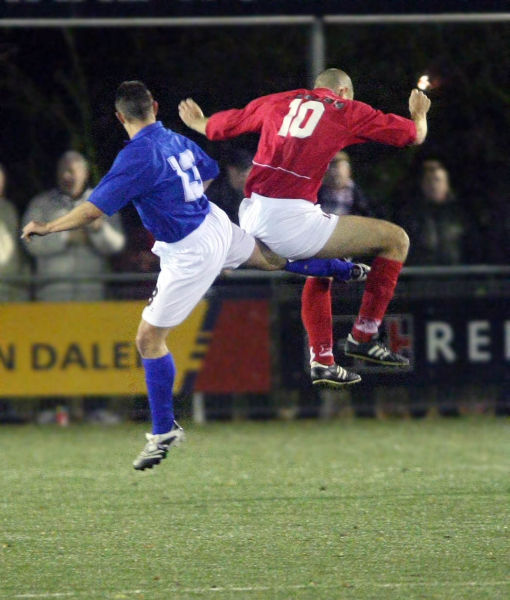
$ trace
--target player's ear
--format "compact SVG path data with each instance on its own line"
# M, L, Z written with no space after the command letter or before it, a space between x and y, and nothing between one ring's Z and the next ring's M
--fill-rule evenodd
M156 118L159 109L159 105L157 101L153 101L153 109L154 115Z
M343 96L344 97L348 99L353 100L354 98L354 92L352 87L347 86L345 89Z
M118 112L115 112L116 117L123 126L125 123L125 119L121 113L117 111Z

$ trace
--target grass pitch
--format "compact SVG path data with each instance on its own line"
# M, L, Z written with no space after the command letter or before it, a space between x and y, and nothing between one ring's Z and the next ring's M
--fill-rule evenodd
M508 420L486 418L477 420L371 421L216 424L187 428L188 444L171 451L166 461L149 472L134 472L130 463L143 444L143 426L0 427L2 466L0 474L0 598L135 599L358 600L375 599L502 600L510 597L509 489Z

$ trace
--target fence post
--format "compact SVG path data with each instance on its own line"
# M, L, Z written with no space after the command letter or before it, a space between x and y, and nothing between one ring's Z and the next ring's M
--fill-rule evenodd
M192 396L192 414L193 422L197 424L204 424L206 421L206 415L204 398L204 394L201 392L194 392Z
M308 58L308 71L309 87L312 88L317 75L325 69L325 53L326 55L325 43L324 22L322 18L316 17L310 27Z

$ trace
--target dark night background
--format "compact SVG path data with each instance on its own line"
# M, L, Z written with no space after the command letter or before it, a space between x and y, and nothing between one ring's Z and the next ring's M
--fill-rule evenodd
M114 118L112 103L116 86L124 79L143 79L161 104L160 117L168 126L199 141L213 156L220 157L222 146L193 135L178 121L177 104L182 97L193 96L207 112L244 104L256 96L307 85L308 27L300 25L272 26L157 28L29 28L0 30L0 82L1 106L0 159L9 173L8 195L22 210L34 194L53 185L56 158L69 147L83 151L92 162L95 181L107 171L126 136ZM383 110L407 115L407 99L419 76L427 71L438 86L429 92L433 102L429 122L429 137L423 146L402 151L372 144L350 148L357 179L372 197L378 200L389 215L411 190L422 159L439 158L450 171L454 189L480 223L481 232L490 235L491 225L508 203L510 155L510 23L483 24L363 25L326 25L327 65L344 68L352 77L357 98ZM256 139L241 140L252 148Z

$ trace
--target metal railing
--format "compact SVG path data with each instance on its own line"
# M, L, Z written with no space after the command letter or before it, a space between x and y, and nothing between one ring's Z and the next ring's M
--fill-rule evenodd
M7 275L2 277L2 283L11 283L33 285L58 282L79 282L130 283L156 281L159 273L155 272L143 273L136 272L114 273L84 274L76 273L59 276L59 275L44 276L35 274L29 275ZM510 277L510 265L497 265L480 264L476 265L436 266L405 266L400 274L402 279L428 278L432 277L445 278L493 277L498 278ZM224 273L219 277L224 280L240 281L249 279L270 280L296 280L301 276L283 271L264 271L252 269L239 269Z
M234 26L309 25L319 20L327 24L357 25L406 24L470 23L506 22L510 20L510 12L466 13L404 14L342 15L336 14L319 17L312 15L274 15L246 16L219 16L163 17L99 17L11 18L0 19L0 27L19 28L35 27L39 28L80 27L205 27Z

